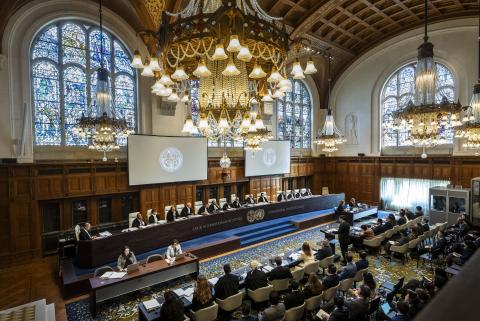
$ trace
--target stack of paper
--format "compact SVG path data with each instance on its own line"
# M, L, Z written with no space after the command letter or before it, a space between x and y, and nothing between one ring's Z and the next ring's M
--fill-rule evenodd
M143 303L147 311L149 311L153 310L157 308L160 308L160 305L156 299L150 299L152 300L144 301Z
M182 297L184 294L184 290L181 288L174 290L174 293L178 295L180 297Z
M124 277L127 273L128 272L113 272L111 276L108 278L113 279L120 279Z
M274 269L272 268L274 267L272 267L268 265L267 265L263 267L263 270L267 271L265 272L269 272Z
M215 278L212 278L208 280L211 285L215 286L219 279L218 277L213 277Z
M98 234L102 237L108 237L112 235L109 231L105 231Z

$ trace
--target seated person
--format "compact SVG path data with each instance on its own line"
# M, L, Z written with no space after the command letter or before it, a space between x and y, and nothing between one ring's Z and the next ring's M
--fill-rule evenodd
M226 201L222 207L222 210L225 211L231 209L231 207L229 203L227 202Z
M410 289L407 290L407 295L405 296L405 300L409 305L409 317L413 319L423 307L422 303L416 292Z
M321 260L322 260L333 255L333 252L328 239L325 239L321 241L320 246L315 255L315 259L320 261Z
M193 211L192 206L190 202L187 202L182 210L180 214L180 217L188 217L193 214L194 214Z
M384 231L386 231L393 228L396 223L397 222L392 221L392 219L389 215L386 219L384 224L383 225Z
M337 207L336 211L339 212L344 212L345 210L345 202L346 201L342 200Z
M423 217L421 222L421 226L424 232L426 232L430 230L430 225L429 227L428 219L427 219L424 217Z
M389 320L394 321L410 321L411 319L409 316L409 305L406 301L402 300L401 300L397 302L396 307L397 313Z
M397 225L397 221L395 215L392 213L390 213L387 218L387 222L389 220L392 225L392 227Z
M407 215L408 220L412 220L416 218L414 217L416 217L414 213L408 209L405 209L406 217Z
M367 259L367 252L365 251L360 251L359 256L359 260L356 262L355 263L357 270L357 271L365 269L369 267L369 262Z
M240 202L239 201L238 197L235 197L235 198L232 203L231 207L234 208L240 208L241 206Z
M446 259L447 265L449 266L453 264L454 263L458 265L464 265L477 249L476 245L475 244L472 240L466 240L463 245L457 246L454 250L454 252L449 254Z
M315 273L311 273L308 278L308 280L305 286L304 287L304 291L305 299L312 298L310 297L316 296L322 293L323 288L322 284Z
M380 218L378 218L376 223L374 224L372 228L374 235L378 235L384 232L385 232L385 228L383 222L384 221Z
M304 303L305 299L305 295L304 295L303 291L300 290L300 285L298 281L296 280L291 280L290 282L290 286L291 292L286 294L284 299L284 303L286 310L288 310L295 307L300 306Z
M80 230L78 238L81 241L91 240L96 238L95 236L91 236L90 233L91 225L88 221L80 225Z
M294 195L293 192L289 192L291 193L287 194L287 197L286 195L287 200L291 200L294 199Z
M310 245L308 242L304 242L302 245L300 256L298 260L304 263L302 265L304 266L314 261L315 261L312 250L311 251Z
M179 299L177 295L171 290L167 290L164 294L165 301L162 305L160 311L160 321L184 321L184 306L183 301Z
M361 227L362 231L360 235L361 235L362 239L372 239L375 235L374 231L367 225L366 224L362 224Z
M330 264L327 269L326 276L322 281L323 290L333 287L338 285L340 280L339 279L337 272L336 266L334 264Z
M339 296L335 296L334 299L335 308L334 309L330 314L328 319L324 321L348 321L349 319L349 312L347 308L345 306L345 302L343 297Z
M268 203L268 200L265 194L265 193L262 192L259 197L258 199L258 203Z
M213 298L211 289L207 279L204 275L198 275L195 288L193 295L192 303L190 309L195 312L202 309L206 308L212 305L214 301Z
M385 243L385 250L388 254L389 252L391 245L399 246L403 245L414 239L415 237L413 233L412 233L405 235L403 233L399 240L393 241L388 241L390 242ZM391 242L392 242L394 243L392 244Z
M312 192L311 192L310 188L305 189L307 190L301 195L304 197L312 196Z
M243 302L241 308L242 313L242 317L237 321L258 321L258 317L256 316L251 315L251 305L250 301L246 300L244 301Z
M365 320L368 315L371 292L369 287L365 285L361 285L358 291L358 297L355 299L347 301L346 305L349 311L350 320Z
M156 208L155 207L152 211L152 213L154 213L157 219L157 221L160 221L161 219L160 213L158 212Z
M280 256L276 256L274 260L275 260L276 267L271 270L271 271L267 273L267 277L269 281L275 280L279 280L288 278L292 279L292 274L289 268L287 267L282 266L282 259Z
M362 278L363 276L363 285L366 285L370 290L370 299L374 299L376 297L377 293L376 291L377 285L372 273L368 272L364 272ZM357 297L359 296L359 290L355 289L354 288L351 292L352 296Z
M239 277L231 273L231 269L230 264L226 263L223 267L225 274L219 278L217 282L214 287L215 291L215 297L221 300L223 300L229 297L238 293L239 289Z
M255 204L255 199L254 199L252 194L249 194L246 199L246 204L252 205Z
M179 240L173 239L171 243L167 248L166 254L165 257L166 259L170 259L174 258L178 255L182 254L182 251L181 246L178 241Z
M152 209L148 217L148 224L156 224L158 221L156 210L157 209Z
M280 302L280 297L277 291L272 291L269 296L269 300L270 306L264 310L264 311L259 314L259 321L279 321L283 320L285 313L286 310L284 304Z
M408 221L406 215L406 211L403 209L401 209L399 213L400 218L397 221L397 225L401 226L402 225L406 224Z
M168 211L166 215L166 221L169 222L174 222L177 217L178 219L178 214L176 210L176 206L175 205L171 205L169 210Z
M421 206L416 206L415 213L415 217L424 216L424 214L423 210Z
M128 265L137 263L136 257L135 257L134 253L130 250L128 246L124 246L124 248L122 254L118 257L117 262L117 269L120 271L126 271L128 266Z
M347 264L343 267L339 274L339 280L342 280L351 278L355 277L357 270L355 263L353 263L353 255L349 252L346 257Z
M215 212L219 210L219 206L217 204L216 200L212 200L208 208L208 213L210 213L210 214Z
M352 197L349 202L348 204L350 208L354 208L358 207L358 205L355 199L355 198Z
M138 227L144 226L146 225L141 214L142 213L137 213L137 217L132 221L132 226L130 227L136 228L140 228Z
M263 271L258 268L259 266L259 262L255 260L253 260L250 264L251 271L250 269L247 274L245 280L245 284L246 292L251 291L249 290L253 291L259 288L266 287L268 284L268 280L266 275Z
M297 199L301 197L301 195L299 191L295 191L297 192L294 192L294 198Z
M208 212L204 204L203 205L203 201L202 204L200 208L198 210L196 214L200 215L204 215L209 213Z
M277 202L285 201L287 200L286 195L284 191L283 191L277 195Z

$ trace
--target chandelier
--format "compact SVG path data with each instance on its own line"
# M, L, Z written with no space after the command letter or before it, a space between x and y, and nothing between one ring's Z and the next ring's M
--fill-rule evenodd
M463 125L458 127L456 131L456 137L466 139L462 145L464 148L476 150L476 155L478 155L480 150L480 57L479 55L478 68L478 80L477 84L473 88L473 94L470 102L470 106L466 107L464 111L462 119ZM479 14L479 30L478 47L480 53L480 11Z
M331 64L332 56L328 54L328 92L327 103L328 109L323 129L318 135L314 142L316 145L323 146L322 150L330 155L331 154L338 150L338 145L342 144L346 142L346 140L341 132L337 127L335 123L330 104L331 90L331 68Z
M314 74L317 70L311 57L303 68L298 57L305 54L310 55L317 52L310 48L306 40L298 39L292 42L280 18L270 16L261 8L256 0L213 0L209 1L193 0L179 13L164 12L159 32L146 31L139 33L149 48L151 55L144 64L138 50L134 55L132 66L143 70L141 74L156 79L152 92L173 102L182 100L188 107L182 132L189 135L200 135L212 140L231 140L243 143L246 150L261 150L261 142L271 139L271 133L264 124L264 105L284 96L285 92L292 91L292 84L288 77L286 66L287 60L294 61L291 76L295 79L304 79L306 74ZM194 97L190 97L190 85L192 79L199 81L198 91ZM195 109L195 116L190 112Z
M129 127L125 119L120 119L116 118L114 105L111 98L109 75L108 70L104 68L103 33L102 8L102 0L99 0L100 51L101 64L96 73L97 77L95 99L90 109L93 114L96 110L96 115L88 116L82 115L75 127L74 132L82 138L87 138L89 148L103 153L102 161L107 161L106 153L119 149L118 140L124 139L130 134L134 133L133 129Z
M385 126L390 127L398 131L406 131L408 136L406 142L416 147L427 148L447 143L447 135L452 128L461 125L460 114L462 107L459 103L451 102L444 96L439 104L436 101L436 89L437 73L433 50L433 44L428 41L427 29L428 23L428 1L425 0L424 9L424 41L418 48L418 54L415 75L415 103L411 100L406 107L400 110L393 112L394 122L385 124Z

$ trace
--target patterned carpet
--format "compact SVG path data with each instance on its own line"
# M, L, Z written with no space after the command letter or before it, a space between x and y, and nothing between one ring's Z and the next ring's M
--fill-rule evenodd
M240 268L252 260L275 256L275 254L287 252L299 248L305 240L315 244L324 238L324 234L320 231L331 227L326 224L318 227L292 234L266 243L202 262L200 266L200 273L204 274L209 278L222 275L223 264L230 263L233 270ZM103 321L112 320L127 321L138 320L138 304L143 301L161 296L166 289L174 289L187 282L193 281L186 278L179 280L142 290L113 300L108 301L99 306L96 321ZM383 282L390 280L394 281L403 276L407 280L424 276L431 277L431 272L425 267L416 268L416 260L408 260L404 266L401 262L390 260L381 256L369 256L370 270L374 275L379 285ZM88 299L74 302L66 306L68 321L88 321L93 320L90 315L88 307Z

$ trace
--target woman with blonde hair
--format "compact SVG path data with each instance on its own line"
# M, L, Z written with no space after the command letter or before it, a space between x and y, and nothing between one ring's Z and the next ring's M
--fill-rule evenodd
M194 290L192 303L191 308L192 311L197 311L204 308L211 306L213 302L213 298L210 286L207 279L204 275L199 275L197 278L195 290Z
M303 262L303 265L306 265L314 261L314 258L313 253L310 246L308 242L304 242L302 246L302 250L300 255L299 260Z

